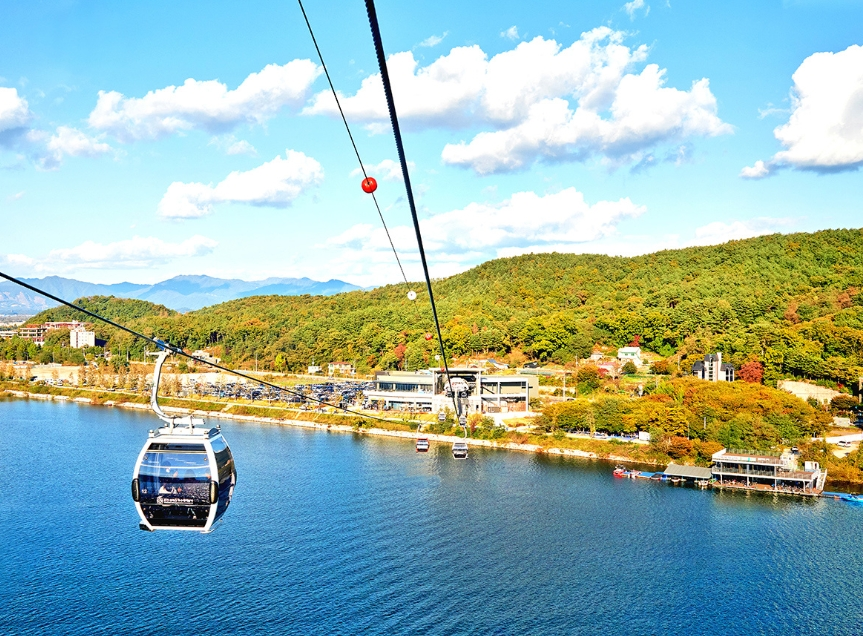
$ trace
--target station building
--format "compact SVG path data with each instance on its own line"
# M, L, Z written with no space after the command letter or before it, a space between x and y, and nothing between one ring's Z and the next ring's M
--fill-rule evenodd
M452 398L446 395L446 373L440 369L429 369L416 372L386 371L376 372L374 388L363 393L371 407L438 412L453 408ZM449 368L450 377L463 379L469 387L468 395L459 399L468 413L528 412L531 395L538 390L538 377L522 375L487 375L484 370L473 368Z

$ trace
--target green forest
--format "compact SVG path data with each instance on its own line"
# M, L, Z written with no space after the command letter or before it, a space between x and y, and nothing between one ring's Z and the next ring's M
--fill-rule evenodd
M713 246L670 250L629 258L597 255L535 254L489 261L461 274L434 282L445 347L452 359L478 353L517 363L530 360L563 363L589 355L594 346L622 347L639 335L642 348L674 360L685 371L705 353L719 351L737 367L757 362L763 369L763 383L773 385L780 378L803 378L838 387L855 387L863 364L863 229L765 236ZM411 285L419 297L413 302L407 299L408 286L402 284L329 296L266 296L245 298L181 315L145 302L99 297L80 299L80 303L188 350L204 348L232 365L247 365L257 356L259 366L276 371L300 371L314 359L319 363L341 360L355 363L360 372L383 368L413 369L433 364L437 342L423 337L434 331L424 284ZM146 345L112 328L96 324L97 337L107 340L111 350L139 357ZM63 307L41 313L32 322L87 318ZM7 359L23 356L18 338L3 342L0 355Z

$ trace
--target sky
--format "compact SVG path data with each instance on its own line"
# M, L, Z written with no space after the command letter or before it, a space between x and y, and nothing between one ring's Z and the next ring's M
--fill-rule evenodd
M379 0L376 5L432 276L444 277L496 258L534 252L638 254L767 234L863 227L863 0L829 0L687 3L672 0L511 2L402 2ZM99 283L152 283L185 273L254 280L275 276L339 279L366 287L397 282L402 278L370 196L361 190L361 173L296 2L25 2L0 1L0 268L20 277L64 276ZM306 0L306 9L368 173L380 183L376 194L409 280L421 280L419 257L363 2Z

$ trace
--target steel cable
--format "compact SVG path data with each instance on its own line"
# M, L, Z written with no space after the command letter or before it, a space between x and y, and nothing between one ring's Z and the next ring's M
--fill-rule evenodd
M47 292L4 273L0 271L0 277L55 301L66 306L155 345L161 349L167 349L173 353L222 371L292 395L360 417L383 422L392 422L392 420L354 411L286 388L266 381L187 353L181 348L152 337L143 334L75 304Z

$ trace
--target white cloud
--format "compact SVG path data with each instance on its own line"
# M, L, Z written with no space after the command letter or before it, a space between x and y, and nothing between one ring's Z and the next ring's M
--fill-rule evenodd
M19 200L24 197L25 193L25 191L20 191L11 195L7 196L7 201L14 201Z
M462 209L442 213L420 221L424 243L436 276L448 275L488 259L520 251L574 251L587 242L614 235L618 224L625 219L640 216L646 209L627 198L616 201L601 201L591 205L584 200L583 194L571 187L556 193L542 196L532 192L519 192L500 204L473 203ZM375 274L389 280L395 266L390 246L383 229L373 225L359 224L328 240L327 247L340 249L337 261L352 264L347 274L366 285ZM410 279L421 277L413 227L406 225L390 227L391 235Z
M253 156L257 156L257 150L247 140L240 140L230 144L226 150L226 154L231 155L238 155L243 154Z
M687 244L691 245L713 245L736 240L776 233L793 225L794 220L790 218L768 218L764 217L742 221L737 220L728 222L716 221L695 229L695 239Z
M75 247L52 250L45 258L33 258L19 254L11 254L6 257L10 264L26 267L31 271L41 273L67 271L71 269L110 269L120 266L128 268L145 268L168 262L177 258L202 256L211 253L218 244L213 240L203 236L196 235L180 243L171 243L155 237L142 237L136 236L131 239L105 244L87 241Z
M0 87L0 145L11 142L13 137L28 125L32 117L27 101L18 95L17 88Z
M647 46L632 48L622 45L624 34L602 26L584 34L568 48L540 36L490 58L477 46L457 47L421 69L411 52L396 53L387 61L401 120L409 128L485 126L492 128L475 136L471 141L446 145L441 156L446 163L464 166L483 174L521 168L538 158L553 160L583 160L598 154L614 165L640 160L644 151L662 143L678 143L692 136L712 136L732 132L732 128L717 117L717 103L706 78L694 82L687 91L666 86L665 71L652 63L636 74L630 70L647 59ZM379 74L365 78L356 94L340 98L349 118L365 122L373 132L384 128L388 115ZM317 94L303 113L338 115L332 95L325 91Z
M739 174L740 177L748 179L760 179L769 176L772 172L771 166L768 166L763 160L758 160L750 167L744 167Z
M246 172L234 171L216 186L197 183L174 182L169 186L158 207L159 215L168 218L195 218L211 214L213 205L221 203L243 203L258 206L286 208L307 189L319 183L323 178L323 169L316 160L300 152L287 150L285 160L278 156L271 161Z
M433 35L430 36L421 42L420 42L418 46L423 47L432 47L436 46L442 42L448 35L448 31L445 31L441 36Z
M47 153L38 160L41 168L50 170L58 168L64 156L74 156L95 157L110 152L111 148L108 144L100 141L96 138L90 138L82 132L76 129L64 126L59 126L54 134L48 140L46 144Z
M853 45L838 53L823 52L816 53L806 58L793 75L792 106L789 121L774 130L774 135L784 148L762 165L774 169L785 167L826 172L859 168L863 163L863 46ZM740 176L750 176L744 172L751 169L745 168Z
M636 12L640 9L645 7L645 0L632 0L631 2L627 2L624 6L623 9L629 16L631 20L634 20ZM649 4L645 10L645 17L649 14L650 9Z
M518 31L517 26L513 25L513 26L506 30L500 33L500 36L506 38L513 40L517 40L521 38L520 37Z
M98 130L106 131L126 142L143 139L155 139L182 131L201 129L212 131L228 130L244 122L259 123L273 116L285 106L298 107L303 104L314 81L321 72L320 68L309 60L294 60L284 65L269 64L259 72L250 74L235 90L229 90L225 84L215 80L202 81L187 79L182 86L170 86L150 92L141 98L128 98L116 91L100 91L96 106L89 116L89 125Z
M257 150L252 144L245 140L239 139L231 134L220 136L213 136L207 145L217 147L228 155L240 155L257 156Z
M363 164L367 174L377 179L389 181L403 181L403 177L400 163L390 159L385 159L377 164ZM362 171L358 168L351 171L350 176L357 177L362 175ZM415 167L414 162L408 160L408 167L411 169Z

